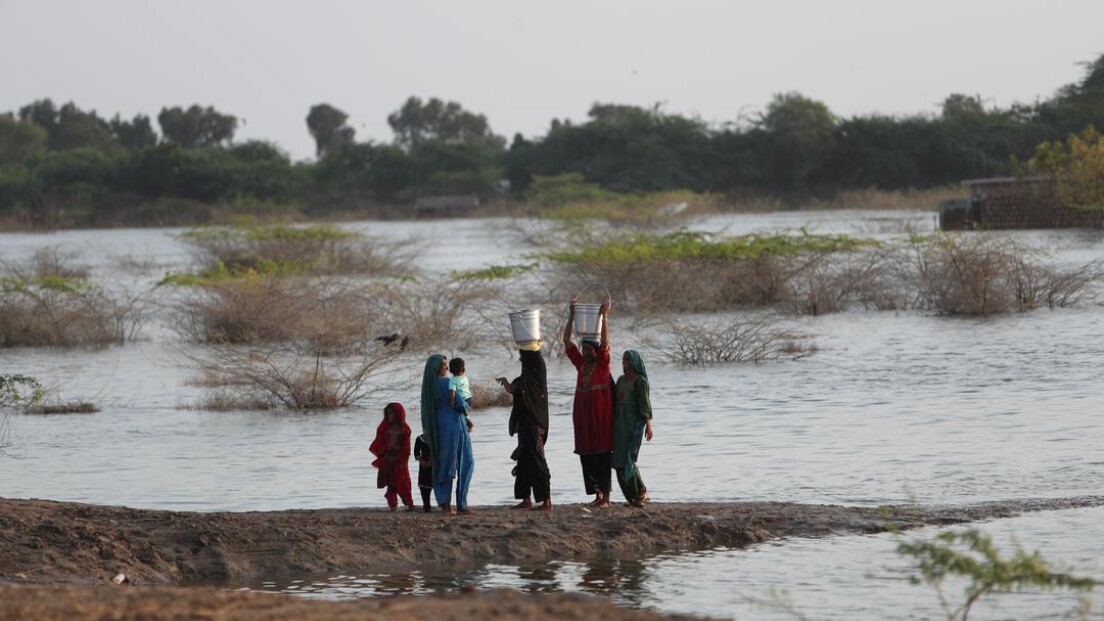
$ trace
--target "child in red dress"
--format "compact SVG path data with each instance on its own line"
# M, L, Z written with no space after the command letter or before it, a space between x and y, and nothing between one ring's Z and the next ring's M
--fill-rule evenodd
M415 510L412 498L411 482L408 465L411 448L410 440L411 430L405 421L406 413L402 405L398 403L389 403L384 410L384 419L377 428L376 436L370 447L371 453L377 457L371 464L379 470L377 477L377 488L386 488L385 496L389 507L393 512L397 509L399 496L408 510Z

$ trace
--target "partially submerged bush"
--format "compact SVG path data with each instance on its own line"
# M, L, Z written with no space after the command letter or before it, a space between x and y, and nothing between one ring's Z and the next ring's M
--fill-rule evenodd
M799 358L816 350L813 346L803 343L804 337L781 327L774 316L761 316L741 320L713 321L692 324L684 322L670 323L664 331L669 336L654 345L671 361L683 364L704 366L711 364L751 362L755 363L787 357Z
M579 250L551 252L547 257L555 263L564 288L570 289L594 282L604 283L623 304L640 312L711 312L744 307L763 307L786 302L793 295L789 283L810 265L828 255L843 254L875 246L875 242L840 236L813 235L808 233L725 237L683 231L665 236L639 235L611 242L595 243L591 240L581 240Z
M218 344L307 343L318 346L326 354L347 354L362 351L380 341L396 349L428 348L440 345L456 348L467 348L486 337L486 322L483 318L480 305L492 296L494 290L476 281L444 282L436 281L420 282L412 281L387 283L303 278L285 279L254 275L241 279L207 286L187 293L177 306L176 326L186 339L193 342Z
M356 405L384 387L375 382L376 374L398 354L384 347L355 358L332 358L324 356L320 348L310 352L297 347L252 347L214 346L196 355L194 361L203 377L204 384L215 390L204 403L220 409L253 409L270 407L298 410L332 409Z
M366 239L358 234L327 225L298 226L282 225L202 228L183 234L181 238L196 248L202 270L195 274L178 274L167 276L163 283L181 285L199 285L216 283L241 277L250 273L269 276L320 275L351 275L382 276L398 274L406 270L411 258L398 244Z
M1098 261L1072 269L1049 267L1042 263L1043 253L1013 239L979 235L954 235L911 239L907 257L903 262L907 280L915 284L917 307L953 315L982 315L1028 310L1044 306L1052 308L1070 306L1092 292L1092 286L1104 279L1104 263Z
M368 313L372 285L345 283L328 283L307 279L287 279L251 274L241 279L212 284L185 294L177 309L176 326L186 339L194 342L221 344L255 344L306 340L317 343L327 352L344 352L356 349L368 340L371 328Z
M658 237L645 234L605 243L584 238L578 250L549 252L558 280L557 291L571 290L592 282L604 283L624 306L643 313L700 313L745 308L781 307L802 314L818 315L855 308L925 310L958 315L979 315L1070 306L1095 293L1104 277L1104 260L1069 269L1048 265L1045 254L1013 239L988 235L912 237L904 243L880 243L841 236L797 235L753 235L731 238L718 238L702 234L684 232Z
M494 407L508 407L512 405L512 397L498 384L493 382L489 383L477 383L473 382L470 387L472 392L472 409L482 409Z
M62 402L40 403L29 406L26 410L27 414L48 415L60 414L95 413L101 410L93 402L80 401L75 401L73 402Z
M67 267L56 251L39 251L28 264L5 264L0 275L0 347L83 347L100 348L135 339L145 318L146 303L142 295L113 294L87 279L87 271Z

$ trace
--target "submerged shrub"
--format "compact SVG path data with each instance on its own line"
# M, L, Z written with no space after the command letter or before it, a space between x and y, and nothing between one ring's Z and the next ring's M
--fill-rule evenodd
M1072 269L1045 266L1043 253L1013 239L981 235L941 235L911 239L902 263L906 280L916 288L916 307L952 315L985 315L1028 310L1044 306L1052 308L1070 306L1092 292L1092 287L1104 279L1104 263L1098 261Z
M791 281L828 255L845 254L876 246L876 242L841 236L812 235L808 233L722 237L701 233L682 231L665 236L639 235L608 242L585 239L578 242L579 250L550 252L547 256L555 265L564 289L576 288L592 282L604 283L617 299L639 312L711 312L744 307L762 307L788 302L795 294Z
M83 347L100 348L135 339L145 319L146 304L144 296L110 293L103 287L88 280L86 270L67 266L65 257L50 249L35 254L27 264L10 263L3 266L0 272L0 347Z
M334 358L324 356L320 347L311 352L303 348L282 346L254 347L216 346L207 349L192 359L203 376L203 383L213 392L195 406L221 410L234 409L281 409L304 410L331 409L357 405L385 386L376 383L376 374L396 356L396 352L381 348L355 358Z
M655 345L669 360L677 363L703 366L713 364L750 362L756 363L787 357L802 357L816 350L802 336L781 327L774 316L761 316L741 320L711 321L700 323L670 322L663 331L668 337Z
M181 238L196 249L202 268L197 274L171 275L162 283L181 285L201 285L239 278L251 273L267 276L320 275L348 275L385 276L399 274L406 270L411 257L402 251L399 245L365 238L357 234L327 225L296 226L286 225L256 225L243 227L217 227L198 229L183 234Z

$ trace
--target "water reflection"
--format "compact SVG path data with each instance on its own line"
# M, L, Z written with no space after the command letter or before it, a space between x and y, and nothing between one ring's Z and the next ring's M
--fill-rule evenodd
M463 568L444 566L407 573L305 577L234 586L315 598L340 599L449 592L464 589L510 588L526 592L573 592L609 597L618 604L678 614L785 620L804 618L851 620L941 618L938 595L931 587L913 584L906 578L916 572L895 551L899 536L883 534L792 539L739 548L633 558L599 558L586 561L559 561L521 566L497 564ZM1026 515L976 526L990 533L1001 554L1008 557L1017 544L1030 551L1038 548L1054 570L1103 580L1103 561L1080 542L1104 538L1104 506ZM1065 618L1087 596L1083 593L1026 589L1016 593L987 595L975 608L970 618L985 619L1030 618ZM950 602L959 601L965 585L951 578L943 589ZM907 539L932 536L942 529L930 528L900 535Z

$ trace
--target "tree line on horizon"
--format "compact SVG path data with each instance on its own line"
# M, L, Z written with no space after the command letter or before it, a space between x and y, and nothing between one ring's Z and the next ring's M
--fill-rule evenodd
M387 118L394 136L390 142L358 141L345 112L325 102L312 106L304 120L316 146L316 161L295 162L273 142L233 140L240 119L207 106L164 107L154 121L146 115L104 118L71 102L59 106L46 98L0 115L0 217L24 213L31 221L52 219L85 224L180 224L206 221L215 206L248 213L294 209L309 214L382 210L400 214L419 196L471 194L487 197L507 190L520 199L536 178L570 174L611 192L636 193L670 190L692 190L736 197L751 194L790 198L827 197L847 189L925 189L970 178L1014 174L1040 144L1065 138L1090 126L1104 127L1104 54L1086 66L1082 79L1060 88L1049 98L1002 108L987 106L979 95L947 95L938 114L837 116L823 103L794 92L775 95L763 111L739 122L716 124L650 107L595 102L583 123L553 119L543 137L507 139L494 133L487 118L455 102L411 97Z

